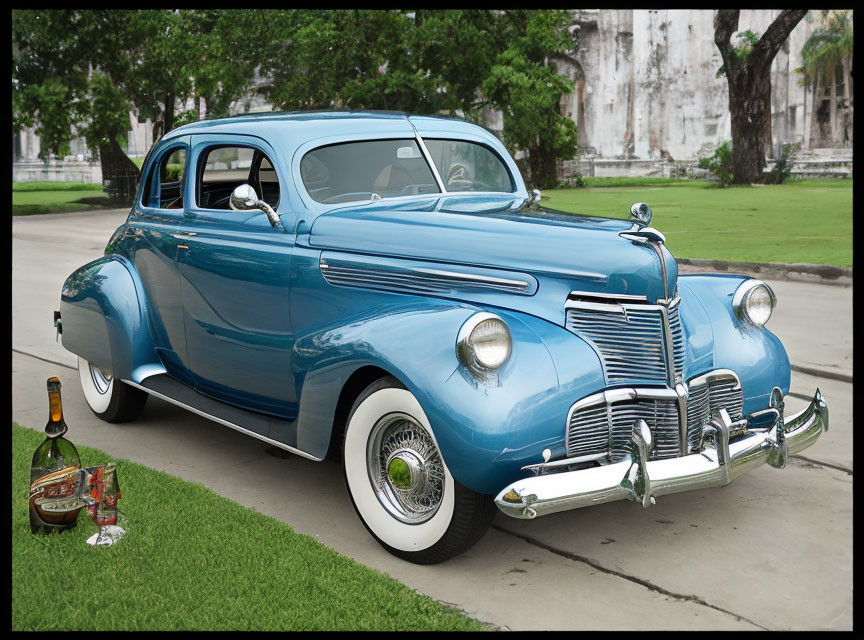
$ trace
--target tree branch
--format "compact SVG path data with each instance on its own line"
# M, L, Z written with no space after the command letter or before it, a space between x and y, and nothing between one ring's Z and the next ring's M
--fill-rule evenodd
M740 66L740 61L733 46L730 41L733 34L738 29L738 25L740 10L732 10L725 9L717 11L714 17L714 27L715 31L714 42L721 54L727 76L730 77L737 72Z
M748 66L752 68L770 66L783 43L806 14L808 10L783 10L766 30L754 46L748 60Z

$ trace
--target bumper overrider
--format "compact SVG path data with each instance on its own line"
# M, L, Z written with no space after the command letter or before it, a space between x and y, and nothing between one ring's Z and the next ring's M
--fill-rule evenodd
M784 417L782 395L772 408L733 423L725 409L716 410L702 431L703 445L700 452L671 459L648 460L652 444L652 434L644 420L636 420L628 453L619 461L602 466L572 471L551 472L554 464L533 466L546 468L534 471L540 475L513 482L500 491L494 501L499 509L509 516L522 519L530 519L547 514L624 499L634 500L647 507L655 503L655 496L725 485L740 475L766 462L775 468L784 468L788 456L811 446L828 427L828 407L818 388L808 408L788 418ZM770 413L769 426L754 426L763 422L766 413Z

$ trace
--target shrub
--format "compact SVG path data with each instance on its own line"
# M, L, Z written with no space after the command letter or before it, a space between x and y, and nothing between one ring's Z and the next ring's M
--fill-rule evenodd
M706 169L718 179L720 187L725 187L731 184L733 179L732 160L732 150L730 142L725 141L717 147L712 156L700 158L698 166L702 169Z
M560 181L557 187L558 188L570 189L575 188L583 188L586 186L582 176L578 173L575 173Z
M792 144L781 144L775 165L770 172L766 172L763 177L766 184L781 184L790 177L791 171L794 161L794 156L800 147L800 143Z

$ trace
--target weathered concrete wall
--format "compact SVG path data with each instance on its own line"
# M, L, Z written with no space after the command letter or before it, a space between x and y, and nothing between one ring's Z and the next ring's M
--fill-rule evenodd
M713 10L627 10L574 10L574 17L581 27L581 41L576 64L561 63L560 71L572 77L577 89L563 107L580 127L580 145L594 149L597 157L613 159L666 160L691 160L731 137L727 80L715 75L723 63L713 40ZM800 143L803 149L809 149L813 102L813 87L803 86L795 69L802 65L800 51L816 23L812 11L794 30L772 64L773 143ZM762 34L780 10L743 10L738 28ZM851 142L831 145L846 147L851 158Z

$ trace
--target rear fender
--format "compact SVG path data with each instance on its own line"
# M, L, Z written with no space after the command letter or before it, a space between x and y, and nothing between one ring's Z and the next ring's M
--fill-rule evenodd
M108 254L79 268L66 279L62 289L60 309L63 326L63 347L99 367L109 367L116 377L139 383L147 376L166 372L155 351L146 318L146 302L141 282L133 265L122 255Z

